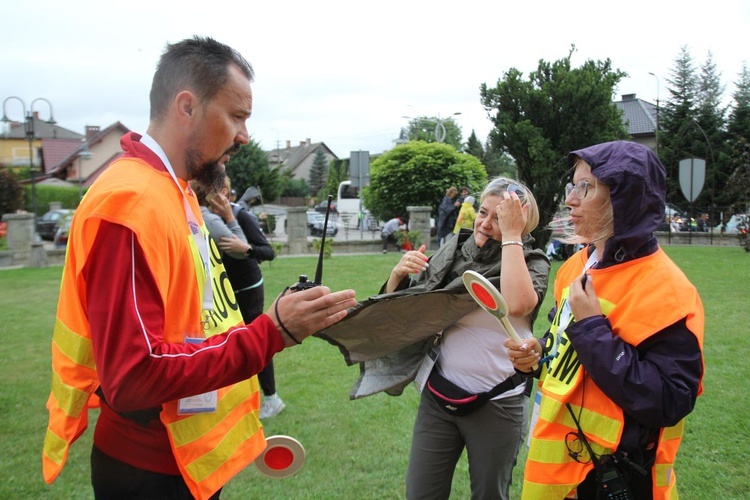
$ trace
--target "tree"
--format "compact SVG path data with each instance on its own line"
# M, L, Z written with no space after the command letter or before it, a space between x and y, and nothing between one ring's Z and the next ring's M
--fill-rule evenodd
M477 137L475 132L473 129L468 139L464 150L465 152L474 156L483 162L485 152L482 144Z
M728 183L728 191L734 206L732 211L747 213L750 208L750 71L745 63L739 76L739 80L735 83L737 89L733 94L734 101L729 116L727 128L729 140L726 142L731 145L730 158L732 173Z
M281 188L280 196L287 197L295 197L304 198L308 196L310 192L310 187L308 183L305 179L301 179L295 178L291 172L283 171L280 182Z
M349 159L335 159L330 162L328 173L328 178L325 192L320 196L326 196L331 195L335 198L337 195L339 184L349 178Z
M460 153L447 144L429 143L422 141L413 141L392 148L371 162L370 173L370 186L363 189L363 203L378 220L388 220L396 216L408 216L406 206L431 206L433 215L437 214L438 206L449 186L467 186L472 193L478 193L485 187L487 180L484 168L477 158L468 154Z
M249 143L240 147L239 151L226 163L226 171L239 198L248 187L255 186L259 187L264 201L276 200L280 196L282 187L280 169L271 169L268 160L266 153L262 150L257 142L251 139Z
M24 207L24 193L16 175L10 169L0 169L0 219L2 214L13 213Z
M730 136L730 140L735 140L743 138L750 143L750 69L747 64L743 64L743 68L735 85L737 89L732 95L734 100L729 115L727 126L728 132Z
M496 147L492 147L488 138L488 144L485 150L483 163L485 166L489 178L493 178L499 176L503 176L511 178L518 178L517 170L517 166L513 158L509 155Z
M705 186L695 202L696 206L706 209L712 205L725 206L730 205L731 201L726 188L732 169L729 157L729 150L726 131L726 107L722 106L722 98L724 87L721 82L710 50L698 76L697 113L697 121L704 135L704 140L696 146L697 155L706 159L706 173Z
M613 70L609 58L605 62L588 60L579 68L571 68L571 57L575 50L574 45L567 57L550 64L542 59L526 81L521 72L512 67L493 89L483 83L480 88L481 100L495 126L488 138L487 154L509 154L516 162L518 179L532 190L539 206L541 225L532 233L538 247L544 248L551 232L546 229L564 198L564 185L571 178L566 158L569 151L599 143L628 137L618 109L612 102L617 83L628 74L618 70Z
M309 174L310 196L322 196L322 190L326 187L326 183L328 170L328 160L321 145L318 145L315 151L311 168Z
M443 143L450 145L458 151L462 151L462 133L460 128L452 118L443 119L436 117L421 116L410 120L407 130L402 128L400 137L405 137L412 141L418 140L430 143L437 142L436 132L441 124L445 131L445 137Z
M681 191L679 183L679 160L694 154L696 146L703 144L704 148L699 151L705 153L705 140L698 123L698 112L697 105L699 81L696 72L693 60L686 46L682 46L674 67L670 72L671 78L667 79L668 85L669 97L661 111L659 124L660 132L659 156L667 172L667 201L676 205L684 210L687 206L687 202Z

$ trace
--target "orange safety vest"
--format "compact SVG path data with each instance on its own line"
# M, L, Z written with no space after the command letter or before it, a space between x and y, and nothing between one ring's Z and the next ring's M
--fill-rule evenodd
M599 455L611 453L618 448L624 425L623 410L603 393L581 365L576 353L564 332L558 332L560 313L568 296L570 283L582 273L587 255L585 249L572 257L558 270L554 288L558 312L550 329L552 336L562 335L557 357L543 370L539 385L541 400L537 422L533 430L524 474L523 499L564 498L572 493L593 467L592 463L580 464L568 455L565 439L568 432L577 432L577 428L565 404L570 404L595 453ZM703 344L704 310L696 289L660 248L652 255L603 269L589 269L602 309L612 326L613 332L629 344L636 346L654 334L685 317L688 329L697 337L701 350ZM683 432L684 419L674 426L662 429L658 439L655 463L652 469L653 499L677 498L676 482L673 465Z
M86 284L81 275L100 223L104 220L125 226L135 233L154 276L164 304L167 322L164 334L165 342L182 343L186 334L193 336L212 335L241 324L242 318L215 244L209 238L196 200L185 183L181 185L204 235L209 240L214 308L208 316L207 329L202 328L202 300L205 283L205 273L199 252L188 227L182 195L168 172L160 172L140 159L129 158L116 161L100 177L79 206L73 220L67 250L52 344L52 390L48 400L49 422L43 448L43 477L50 484L59 474L66 461L70 445L86 430L89 410L100 402L94 392L99 385L93 354L90 329L85 306ZM216 412L178 415L176 401L163 404L160 418L166 428L178 467L193 496L200 499L209 497L258 456L266 446L258 414L260 398L256 376L248 380L220 389Z

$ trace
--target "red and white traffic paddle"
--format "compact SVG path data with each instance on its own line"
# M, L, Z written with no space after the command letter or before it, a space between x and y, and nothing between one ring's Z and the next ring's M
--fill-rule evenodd
M277 435L266 438L267 445L266 449L256 458L254 462L259 471L265 475L274 478L283 478L292 476L300 470L304 463L305 459L305 451L300 442L291 437L283 435Z
M462 277L464 285L475 301L485 310L496 318L501 324L507 333L509 337L520 343L521 339L508 319L508 306L501 294L485 277L474 271L468 270L463 273Z

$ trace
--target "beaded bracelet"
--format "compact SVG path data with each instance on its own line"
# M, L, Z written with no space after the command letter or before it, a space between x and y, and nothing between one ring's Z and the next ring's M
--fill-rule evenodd
M522 242L520 241L506 241L501 243L501 247L504 247L510 245L517 245L522 247L524 246Z

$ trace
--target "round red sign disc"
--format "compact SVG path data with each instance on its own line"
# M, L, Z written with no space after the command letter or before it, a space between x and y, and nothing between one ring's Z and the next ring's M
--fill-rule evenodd
M484 305L489 308L493 310L497 309L497 303L488 291L481 284L477 282L473 282L471 285L472 291L476 297Z
M263 453L257 457L254 462L259 471L267 476L275 478L282 478L292 476L301 469L305 459L305 451L301 444L295 439L288 436L279 435L266 438L267 446Z

